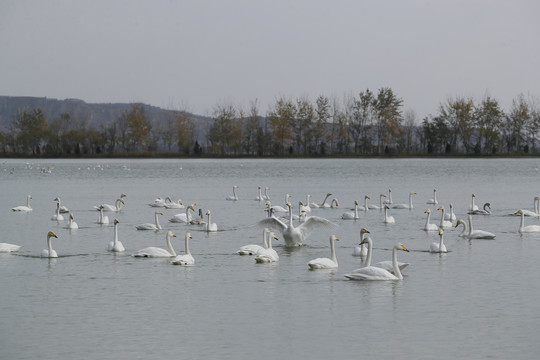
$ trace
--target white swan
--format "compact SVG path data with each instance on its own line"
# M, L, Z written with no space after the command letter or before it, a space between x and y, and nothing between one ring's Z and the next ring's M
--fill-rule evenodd
M311 212L310 201L309 203L311 195L309 194L307 195L306 196L306 205L301 204L303 205L300 208L300 212L310 213Z
M73 214L70 213L69 218L68 224L66 226L67 229L77 229L79 228L77 223L74 220Z
M190 254L189 245L189 240L193 238L189 232L185 234L185 254L183 255L177 255L172 261L171 259L171 264L175 265L190 266L194 265L195 264L195 260L191 253Z
M170 218L168 222L172 222L179 223L177 222L189 223L193 220L192 216L190 212L191 211L195 211L194 209L195 203L193 203L188 206L185 213L177 214Z
M388 213L389 206L387 205L385 205L384 210L384 221L382 221L386 224L394 224L395 222L395 218L393 216L389 216Z
M335 198L333 198L329 207L332 208L337 208L339 205L338 200Z
M430 223L430 219L431 213L430 209L426 209L425 213L427 213L427 217L426 222L424 228L425 231L435 231L439 230L438 226L435 224Z
M417 194L415 193L417 192L410 192L409 195L409 200L408 204L403 204L403 203L394 205L393 204L392 209L413 209L412 196Z
M383 201L384 204L392 205L393 204L392 197L392 191L389 187L388 194L388 199ZM382 210L382 207L381 208Z
M32 199L32 197L31 195L27 195L27 205L25 206L18 206L11 209L12 211L21 212L28 212L32 211L32 209L30 205L30 199Z
M469 212L470 211L478 210L479 209L477 205L475 205L475 199L476 195L473 192L472 196L472 199L471 204L469 208Z
M108 251L115 252L121 252L125 251L125 249L123 245L119 239L118 238L118 224L119 222L116 218L114 221L114 236L113 240L109 242L108 247Z
M437 197L436 198L437 192L437 191L435 188L433 191L433 198L428 200L426 203L429 204L436 204L434 205L438 204Z
M266 200L270 200L270 197L268 193L268 189L269 191L270 189L269 187L265 187L265 189L263 199Z
M279 261L279 256L276 251L272 248L272 239L276 239L277 241L277 238L273 232L269 232L268 238L268 247L264 249L260 250L255 258L256 263L264 263L275 262Z
M522 234L523 233L533 233L540 232L540 225L532 225L524 226L524 214L522 210L518 210L516 213L516 214L521 215L520 226L518 231Z
M457 220L456 216L453 211L453 204L451 203L449 204L450 212L451 213L445 213L445 220L446 220L453 222Z
M346 274L345 277L352 280L367 280L371 281L382 280L399 280L403 279L398 263L397 258L397 251L400 250L408 252L408 251L404 245L399 243L393 247L392 258L392 265L394 274L382 268L374 266L368 266L357 269L349 274Z
M490 232L485 231L481 230L474 230L472 220L472 215L468 215L469 232L468 233L467 238L472 239L493 239L497 236L496 235Z
M122 207L125 203L123 199L121 198L120 198L115 201L115 205L105 204L98 206L93 207L97 210L100 210L100 207L103 206L103 211L108 211L117 212L121 211Z
M56 221L63 221L64 219L64 218L60 213L60 203L57 203L56 206L56 212L51 218L51 220Z
M171 201L173 200L169 197L167 197L166 202L165 200L164 207L167 209L182 209L185 207L181 199L179 199L176 201Z
M260 186L258 186L258 195L255 199L255 201L263 201L264 199L263 195L262 194L262 187Z
M198 218L194 218L190 221L189 222L190 225L202 225L206 224L206 221L204 220L204 216L202 212L202 209L199 208L199 216Z
M534 205L534 211L527 210L523 209L520 211L522 212L524 216L539 217L540 217L540 197L536 196L534 198L534 202L533 207ZM513 215L521 215L516 212L514 213L511 214Z
M103 211L104 208L102 204L99 208L100 214L98 220L98 224L107 224L109 223L109 219L108 216L104 216Z
M139 225L136 226L136 229L139 230L161 230L162 228L160 224L158 219L158 215L162 215L164 214L160 211L156 211L155 214L155 223L146 223Z
M205 230L208 232L216 232L218 229L218 227L216 223L212 223L211 220L211 214L210 210L207 210L206 214L208 219L207 222Z
M267 228L266 227L263 231L263 246L254 244L245 245L239 248L239 249L236 254L243 255L257 255L259 251L268 248L267 238L267 234L271 231Z
M441 216L441 218L439 226L441 229L452 228L452 226L453 226L451 221L445 220L445 210L444 206L440 206L437 210L441 210L442 211Z
M359 210L368 212L370 207L368 204L367 200L371 198L367 195L365 195L364 200L364 205L359 207Z
M456 229L459 225L463 225L463 229L459 235L458 236L458 237L462 237L467 238L468 236L468 229L466 224L463 220L459 219L460 220L457 220L455 227Z
M361 246L365 247L366 242L367 244L367 257L363 266L364 267L371 266L371 264L373 245L372 239L367 236L366 237L362 237ZM384 260L386 261L381 261L375 264L374 266L384 269L389 272L393 274L394 273L393 264L391 260ZM398 262L398 269L402 270L410 264L406 263ZM360 269L352 270L352 274L353 273ZM366 230L366 232L370 232Z
M171 243L171 237L177 237L172 231L168 231L166 235L167 250L161 248L155 247L148 247L137 251L131 256L138 257L154 258L159 257L174 257L177 255Z
M491 214L490 207L490 203L486 203L483 205L483 209L480 209L469 211L468 214L475 215L489 215Z
M331 193L327 193L327 194L322 203L320 204L315 203L311 203L310 206L316 208L327 208L331 206L327 203L328 198L333 195Z
M21 246L13 244L7 243L0 243L0 253L3 253L16 252L20 250Z
M356 199L354 202L355 208L354 206L354 211L342 213L342 219L347 220L355 220L359 219L358 210L358 202Z
M439 242L435 242L431 243L429 250L429 252L436 253L446 253L447 251L445 244L443 242L443 231L441 228L439 231L439 238L440 236Z
M41 251L41 257L50 258L56 258L58 257L57 253L53 248L52 250L51 238L53 237L57 238L57 236L53 231L49 231L47 235L47 242L48 248Z
M365 256L368 254L368 250L363 241L365 237L365 234L370 232L365 228L360 229L360 236L361 240L360 244L353 249L352 255L355 256Z
M155 199L153 203L148 204L149 206L154 207L164 207L165 200L163 198L159 197Z
M289 223L287 224L273 216L265 218L259 222L260 225L277 229L282 232L283 237L285 241L285 246L291 247L294 246L301 246L310 233L316 228L326 226L332 226L334 224L328 220L320 217L312 216L308 217L304 222L295 227L293 223L292 208L291 204L289 202L287 205L289 209Z
M338 264L336 255L335 250L335 241L340 241L336 235L331 235L329 239L330 243L331 253L331 258L317 258L312 260L308 262L308 265L311 270L318 269L333 269L338 268Z
M236 189L239 187L236 185L234 185L233 188L233 195L231 196L229 196L225 199L227 200L234 201L238 201L238 197L236 193Z
M68 208L65 206L61 205L61 201L59 197L57 197L52 201L58 201L60 212L61 213L68 213L70 212Z
M378 205L370 204L368 205L369 209L378 209L382 210L384 205L383 204L383 197L386 198L386 195L382 193L379 196L379 207Z

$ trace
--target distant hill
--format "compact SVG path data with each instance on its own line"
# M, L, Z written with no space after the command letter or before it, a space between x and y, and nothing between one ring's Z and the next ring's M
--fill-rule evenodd
M124 111L128 111L133 107L133 103L87 103L78 99L68 99L62 100L43 97L22 97L0 96L0 131L6 131L10 123L16 118L17 114L34 109L41 108L45 113L48 119L53 119L58 117L63 113L69 114L72 118L84 120L89 128L99 128L101 124L112 124ZM154 126L160 123L173 118L174 111L161 108L145 104L146 113ZM205 137L212 119L205 117L191 114L195 125L196 137L200 143L206 142Z

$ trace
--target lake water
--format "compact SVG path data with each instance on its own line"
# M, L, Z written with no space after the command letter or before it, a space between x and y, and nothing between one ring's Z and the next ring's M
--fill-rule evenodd
M1 241L24 246L18 253L0 254L1 359L264 359L325 358L407 359L532 359L540 353L540 286L539 275L540 234L519 235L519 217L508 215L520 208L533 209L533 197L540 194L540 159L417 159L383 160L326 159L320 160L2 160L0 170L2 189ZM313 231L302 248L286 249L281 239L273 244L281 258L274 264L256 264L253 258L234 254L241 245L261 242L262 230L255 224L266 216L263 203L256 202L257 186L269 186L272 203L283 206L288 192L295 210L308 193L314 202L321 202L328 191L340 201L338 209L314 209L311 213L337 223L337 228ZM475 227L496 233L496 240L467 240L457 237L461 228L445 230L446 254L427 253L430 243L438 240L438 234L423 232L427 208L432 209L432 222L439 223L441 212L427 202L436 187L439 203L447 207L452 202L458 218L464 218L474 192L478 206L490 201L493 215L474 217ZM401 281L364 282L347 280L343 275L361 266L361 259L350 255L359 242L359 228L367 227L374 242L373 262L391 259L391 247L400 240L411 252L399 252L398 259L409 264ZM170 217L185 210L163 210L161 231L136 231L135 225L153 221L155 209L147 205L160 196L183 200L183 204L196 203L196 209L210 210L220 231L208 234L199 227L167 222ZM360 221L341 221L341 214L370 194L372 204L391 187L394 203L406 203L409 191L416 191L413 210L390 210L397 223L385 226L381 211L360 212ZM129 255L146 246L165 247L166 229L178 234L172 241L178 253L183 253L185 232L192 232L191 251L197 263L192 267L172 266L167 259L138 259ZM105 214L120 221L118 234L127 252L113 255L106 248L113 235L113 225L96 225L98 214L92 206L114 202L122 192L127 194L122 212ZM336 247L339 269L308 271L307 261L330 255L328 239L332 232L339 237ZM57 195L72 210L79 229L69 231L52 219ZM57 259L38 258L50 229L58 234L52 245L59 255ZM32 213L13 213L10 208L25 204L27 194L32 194ZM224 200L238 184L238 202ZM526 224L540 224L540 219L525 218Z

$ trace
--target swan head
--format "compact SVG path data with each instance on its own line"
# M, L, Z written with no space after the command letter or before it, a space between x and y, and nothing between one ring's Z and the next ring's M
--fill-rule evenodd
M384 194L380 194L380 197L386 197L386 195Z
M389 191L389 193L393 191L389 188L388 193Z
M286 205L288 208L292 208L292 206L290 202L287 202Z
M429 214L431 212L430 209L426 209L424 213L428 213Z
M451 202L449 205L450 208L453 208L453 204Z
M335 235L331 235L330 238L331 241L339 241L339 238Z
M167 236L168 237L176 237L176 236L172 231L168 231Z
M70 214L70 219L73 220L74 218L72 214Z
M192 239L192 237L191 233L187 232L185 236L186 239ZM174 233L170 236L176 236Z
M195 203L191 204L187 207L193 211L195 211L194 208L195 204L193 204Z
M473 192L472 197L473 198L476 196Z
M47 235L48 238L55 237L53 238L57 238L57 236L53 231L49 231Z
M521 210L517 210L515 214L516 215L521 215L523 212Z
M443 231L441 228L439 231L439 235L442 236L443 235Z
M365 199L371 199L370 196L366 195L365 194Z
M356 199L354 202L355 207L356 206L358 205L358 201Z
M461 224L465 225L464 221L460 219L458 219L456 223L455 227L457 227Z
M491 209L491 207L490 203L485 203L483 207L486 208L486 207Z
M119 222L119 220L117 219L114 220L114 225L117 225Z
M120 196L120 198L123 198L128 196L124 193L123 192Z
M206 210L208 211L204 214L207 215L211 215L211 214L210 210Z
M441 206L436 210L444 210L444 208L445 207Z
M121 203L125 205L125 203L123 199L119 199Z
M416 191L415 193L414 191L409 194L411 195L416 195Z
M366 228L362 228L360 231L361 234L370 233Z
M408 252L410 251L401 243L399 243L394 247L398 250L400 250Z
M303 206L303 202L301 201L299 201L299 206Z
M55 201L60 202L60 199L57 197L56 197L52 200Z
M32 196L30 195L27 196L28 199L32 199Z
M155 214L158 215L162 215L164 214L160 211L156 211Z
M385 209L390 209L388 205L385 205Z

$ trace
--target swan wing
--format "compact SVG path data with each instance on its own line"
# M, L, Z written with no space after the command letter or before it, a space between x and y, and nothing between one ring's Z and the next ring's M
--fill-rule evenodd
M174 255L170 254L167 250L161 248L153 247L148 247L143 249L139 250L132 254L132 256L137 257L170 257Z
M389 272L393 274L394 273L392 261L388 260L384 261L380 261L373 266L378 267L384 269ZM398 262L398 266L401 271L409 265L411 264L407 263Z
M257 255L259 251L263 250L265 248L259 245L251 244L250 245L246 245L241 247L240 248L237 252L237 254L242 255Z
M136 228L138 230L158 230L158 229L155 224L149 223L144 223L146 224L137 225Z
M311 216L307 218L305 222L298 225L297 229L301 232L305 239L314 229L324 227L336 227L337 225L326 219L321 217L313 216Z
M325 269L338 268L338 264L332 260L328 258L317 258L308 262L308 265L310 269Z
M386 270L378 267L372 266L362 268L358 269L350 273L345 275L348 279L355 280L366 280L370 281L383 280L399 280L397 277Z
M289 226L274 216L273 216L265 218L258 223L260 226L267 227L281 231L283 233L288 227Z
M181 213L183 214L177 214L173 216L169 219L169 222L188 222L187 217L185 213Z
M21 247L21 246L13 244L5 243L0 243L0 253L14 252L18 251Z
M195 261L192 255L190 254L186 254L184 255L180 255L176 256L172 261L171 259L171 264L176 265L190 266L195 264Z

